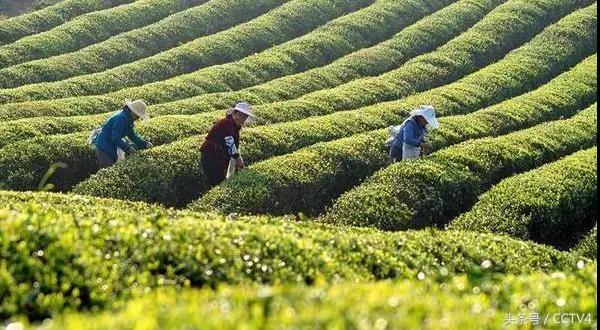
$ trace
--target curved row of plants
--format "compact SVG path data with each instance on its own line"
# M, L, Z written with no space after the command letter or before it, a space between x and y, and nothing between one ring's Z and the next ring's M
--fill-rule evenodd
M329 142L319 143L293 153L265 160L250 167L207 193L199 200L191 205L192 209L216 210L227 214L235 212L281 214L294 214L300 212L316 215L322 212L331 201L378 170L390 164L387 150L383 144L389 133L387 128ZM549 83L534 91L467 115L440 118L441 129L430 132L429 141L432 145L431 152L462 142L488 136L497 136L562 117L569 117L596 100L597 76L595 71L589 71L589 67L583 66L563 74ZM434 104L438 109L438 116L454 115L441 105ZM474 226L468 224L459 228L473 230ZM475 216L470 218L474 222L478 221ZM580 198L590 198L588 194ZM588 207L580 211L589 211Z
M213 66L158 82L130 88L104 95L18 103L3 105L0 110L2 118L19 118L44 115L61 116L99 113L112 111L127 98L133 95L155 104L186 98L209 92L239 89L324 65L337 58L390 37L396 32L420 17L445 5L449 1L445 0L428 3L421 0L408 2L380 1L366 8L334 20L307 34L283 44L232 63ZM440 36L428 41L422 38L422 46L416 47L416 54L411 49L407 54L386 52L390 68L407 60L409 55L418 55L420 48L424 51L433 49L462 31L472 20L464 18L465 22L455 23L461 27L455 28L449 22L447 28L453 32L443 33L437 29L431 32L439 32ZM319 85L307 78L301 80L302 84L312 86L312 90L319 89ZM377 74L377 71L370 71L365 74ZM393 38L389 43L397 42L398 38ZM349 63L342 62L342 67L347 67ZM289 86L278 85L278 90ZM484 0L493 3L499 0ZM159 112L154 106L153 113ZM332 73L325 71L325 76ZM368 67L374 67L373 62ZM353 79L349 76L346 81Z
M375 283L351 283L323 284L315 287L282 285L272 286L223 286L216 290L182 290L164 289L158 290L145 297L129 301L118 311L89 314L70 314L55 318L51 328L130 329L139 324L151 324L160 329L180 329L183 324L191 328L214 329L235 328L241 324L251 324L257 328L307 328L330 329L342 328L361 329L495 329L507 324L507 314L516 320L519 314L531 319L522 323L544 323L545 314L549 316L546 325L560 324L560 317L567 311L577 311L581 324L574 318L574 326L588 327L595 322L596 290L597 284L596 265L584 265L584 269L573 272L548 274L540 272L524 275L478 276L474 274L456 276L443 280L443 286L436 280L423 280L383 281ZM535 297L535 303L523 304L523 297ZM512 319L512 325L520 322ZM266 312L261 315L257 310ZM207 317L198 318L199 314Z
M43 8L39 10L21 15L1 21L0 22L0 45L8 44L26 36L39 33L60 25L73 18L84 14L132 2L134 0L64 0L54 5Z
M70 167L56 172L51 181L61 190L68 189L97 170L94 152L86 143L87 132L81 133L43 137L19 142L0 149L0 164L7 169L0 182L6 188L28 190L36 186L49 166L56 161L65 162ZM595 42L595 8L590 7L576 12L547 29L519 51L512 52L506 60L524 66L529 65L527 60L533 53L544 54L551 49L558 53L547 58L554 59L565 54L572 55L559 63L568 66L569 61L576 61L585 53L589 53ZM124 161L124 165L140 164L145 167L155 167L142 172L158 173L167 171L172 180L164 180L180 190L183 196L190 196L190 193L199 191L197 186L190 187L192 183L187 179L190 173L196 173L198 156L197 146L199 142L197 138L184 140L173 145L141 153ZM176 140L189 135L206 132L212 124L222 113L209 113L208 115L183 117L181 121L176 117L163 116L140 127L143 134L156 145ZM486 51L464 51L464 64L441 68L433 67L424 63L408 67L406 80L413 81L416 86L402 88L406 93L410 93L415 89L428 89L442 81L454 78L455 70L471 71L477 69L470 60L476 55L487 55ZM298 102L297 107L283 108L277 103L269 107L256 107L257 113L264 118L279 116L278 121L287 121L319 114L329 102L323 101L324 107L315 109L313 113L307 111L296 113L296 108L302 106L305 102ZM508 30L495 19L488 23L478 25L483 27ZM517 14L515 7L511 15L498 15L503 19L511 19L531 17L527 14ZM471 48L476 49L483 48L490 51L497 50L497 47L485 48L485 43L477 38ZM511 43L498 35L496 30L490 30L490 36L500 43ZM505 34L508 40L522 32L520 30ZM559 50L550 47L560 41ZM135 173L130 170L125 170L127 177ZM454 56L454 60L458 59L458 52L446 56ZM431 62L436 53L425 58ZM122 179L121 183L128 187L128 180ZM396 83L390 78L387 87ZM191 192L182 186L182 184L192 188ZM536 26L537 20L527 23ZM111 173L121 166L110 168ZM151 158L162 158L157 163ZM548 80L554 75L547 72ZM160 126L160 121L168 124ZM481 31L476 29L478 36ZM504 47L499 48L507 51Z
M465 52L480 52L478 58L472 54L478 61L489 63L502 57L506 49L514 48L529 39L549 23L578 8L582 5L594 2L590 0L570 1L545 1L533 2L514 0L495 10L482 21L464 35L442 49L445 53L459 56ZM185 89L173 88L168 81L163 84L158 84L147 92L143 92L144 88L125 90L109 97L103 96L81 100L73 99L63 100L60 104L31 102L0 107L0 117L15 118L15 113L29 113L29 116L39 116L41 108L50 107L44 113L60 111L63 115L65 110L57 110L64 107L68 113L82 114L81 110L73 110L83 106L87 109L91 109L99 103L110 102L116 106L114 98L121 104L124 98L131 98L133 94L141 94L145 97L152 95L153 100L163 102L169 99L177 98L178 93L185 93ZM199 75L199 81L194 80L194 84L185 85L186 89L192 88L190 92L209 93L241 88L252 84L246 80L240 81L238 76L230 76L225 72L219 75L228 79L218 79L210 78L211 74L205 76ZM439 65L444 64L450 66L455 63L442 54L447 63L440 63L441 59L430 57L420 59L424 66ZM369 85L370 89L377 89L382 87L369 80L354 83L359 86L363 84ZM256 79L257 74L266 74L257 70L254 64L250 77ZM385 80L405 78L391 75L380 78ZM201 90L196 90L195 83L204 86ZM160 91L167 88L171 93L164 94ZM242 70L241 75L247 78L248 72ZM466 61L472 65L474 60L469 57ZM498 40L503 40L497 43L496 38L487 35L497 35ZM270 75L266 75L267 80L276 78ZM504 30L500 29L499 25L509 27ZM106 111L106 107L100 107L101 111ZM460 75L461 71L457 71L455 75ZM237 86L244 81L245 85ZM490 43L483 45L477 43ZM384 87L386 83L380 82ZM188 92L184 97L191 94ZM15 92L12 90L7 93Z
M470 211L463 214L449 224L449 229L466 229L483 232L502 233L524 240L531 240L564 249L573 247L573 243L594 224L597 214L597 148L593 147L576 153L554 162L528 172L507 178L479 197L477 202Z
M589 148L595 144L596 136L597 110L595 104L571 118L547 123L514 133L494 138L486 138L468 141L436 152L427 157L413 161L395 163L378 172L362 184L341 196L321 219L323 222L345 225L369 226L387 230L397 230L447 224L452 218L467 210L475 203L478 196L503 179L517 173L527 171L581 149Z
M102 42L94 44L74 52L34 61L18 65L0 72L6 72L18 70L30 72L29 81L41 75L48 76L50 71L57 80L77 75L100 71L158 53L203 35L209 35L218 31L249 19L261 13L250 16L257 11L250 7L248 1L218 0L204 1L200 4L173 14L155 23L114 36ZM253 1L253 5L258 8L265 5L268 1ZM201 3L196 0L189 2L188 6ZM27 56L37 56L35 53Z
M21 63L50 56L72 52L87 46L100 42L120 33L141 27L160 20L173 13L207 0L182 1L178 0L139 0L130 4L86 14L76 18L48 31L23 38L11 44L0 47L0 68L6 68ZM37 82L34 78L37 72L24 73L21 75L11 74L5 75L6 69L0 71L0 88L9 88ZM69 62L62 62L63 66Z
M337 60L328 65L277 79L237 92L211 94L204 95L212 100L211 106L205 109L223 109L251 93L258 97L263 96L263 102L276 101L281 98L292 98L314 90L341 84L357 77L380 74L400 64L412 56L434 48L440 44L457 35L491 8L496 0L479 0L475 3L470 0L462 0L410 26L386 41L375 46L352 53ZM0 123L0 127L10 125L13 138L0 138L0 144L6 144L16 140L38 135L63 134L89 129L93 126L99 125L108 115L61 117L56 116L95 112L114 111L122 102L124 95L119 96L83 97L68 100L42 101L4 106L5 114L9 112L14 116L25 117L32 115L53 116ZM280 47L276 47L265 52L272 55L281 52L292 54L301 53L308 57L300 62L293 61L302 66L295 68L291 65L284 69L289 61L273 63L273 67L280 65L277 75L283 74L288 70L297 70L320 65L339 54L346 52L348 47L354 48L381 38L392 31L388 27L376 35L372 30L365 39L357 40L347 37L342 40L342 36L353 31L358 37L364 34L357 34L358 26L362 21L374 21L366 16L360 21L358 16L374 12L376 6L368 11L363 10L336 20L320 29ZM232 75L252 72L252 67L265 67L258 64L262 55L257 55L235 63L211 67L197 72L198 76L204 71L206 82L218 79L223 80ZM193 84L199 88L202 84L200 79L181 81L181 84L169 84L169 80L155 84L153 88L141 87L137 92L132 90L131 95L148 100L147 96L163 101L173 97L171 93L182 96L190 89L185 88L176 92L171 90L182 84ZM336 52L330 49L327 56L316 54L307 56L319 49L318 45L327 39L319 36L326 32L332 40L342 43ZM185 108L186 104L173 103L150 107L153 115L170 113L172 108ZM200 99L189 99L187 103L199 103ZM255 98L246 99L255 104L259 101ZM403 20L394 19L398 24L402 24ZM445 24L433 24L444 20ZM365 29L369 28L370 24L363 25ZM147 91L140 94L142 88ZM425 36L431 36L429 41Z
M597 222L592 229L584 236L578 241L579 243L572 250L573 254L580 255L597 261Z
M158 22L141 28L117 35L104 41L82 49L78 51L22 64L0 71L0 79L22 81L26 79L28 83L62 80L70 77L99 72L127 63L151 56L203 36L210 35L222 30L244 22L263 14L277 6L283 3L279 1L267 0L257 1L213 0L176 13Z
M514 52L523 56L511 56L458 82L408 99L356 110L340 112L327 116L309 118L305 120L247 129L243 133L242 151L249 163L284 154L323 141L329 141L395 124L403 120L408 110L421 104L433 103L449 113L463 113L473 111L509 97L523 93L546 81L569 67L572 61L582 57L575 47L569 51L559 51L567 48L567 38L555 38L559 44L556 48L548 43L530 47L528 51ZM136 155L110 169L104 170L79 185L74 191L81 193L107 197L150 201L181 206L200 196L206 189L207 183L198 161L200 156L198 148L201 139L189 138ZM596 68L596 56L591 56L578 68L579 76L587 77L587 86L596 86L595 75L580 74ZM164 138L166 134L161 130L152 134L152 138ZM152 174L141 179L135 172ZM589 95L589 88L584 88L581 95ZM194 127L201 127L199 122L189 122ZM569 35L574 35L571 28L565 28ZM69 178L78 174L71 172ZM202 124L208 130L209 124ZM547 55L555 52L555 56Z
M505 236L453 231L432 230L385 233L364 229L340 228L293 222L288 219L251 218L230 221L217 216L181 217L148 216L116 210L91 216L80 215L76 212L37 211L34 203L23 211L0 209L0 241L4 243L0 253L0 290L4 294L0 304L0 318L21 314L38 320L65 309L116 307L126 298L143 294L156 287L212 287L222 283L256 282L261 283L314 283L317 279L355 281L394 278L415 278L418 273L434 277L443 267L448 275L470 272L521 273L536 270L574 270L580 257L545 246L518 241Z
M282 4L269 12L250 21L231 28L187 43L158 54L105 71L71 78L57 82L34 84L6 90L0 90L0 103L5 103L41 99L50 99L74 96L102 94L132 86L137 86L190 72L213 65L231 62L290 40L305 34L323 24L350 11L356 10L370 5L376 0L302 0L271 0Z

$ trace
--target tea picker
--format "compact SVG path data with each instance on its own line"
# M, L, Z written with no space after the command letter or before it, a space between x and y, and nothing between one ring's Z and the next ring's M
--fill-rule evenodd
M145 103L142 100L128 101L121 111L114 114L103 124L101 128L93 130L87 142L95 146L96 154L99 167L104 168L109 167L125 156L133 153L137 150L151 148L152 144L141 138L134 130L135 122L141 118L144 121L149 119L149 115ZM123 140L126 136L133 144L133 145Z
M242 157L239 152L240 132L242 126L256 118L249 103L243 102L239 102L232 108L228 110L225 117L216 122L207 135L201 146L201 165L206 176L211 186L217 185L232 175L237 170L243 169L245 165Z
M424 105L415 109L410 112L410 117L404 121L401 125L389 127L391 136L386 142L386 146L390 148L389 155L393 162L417 158L424 154L430 146L425 140L427 132L427 125L435 129L439 128L439 124L436 118L435 109L430 105Z

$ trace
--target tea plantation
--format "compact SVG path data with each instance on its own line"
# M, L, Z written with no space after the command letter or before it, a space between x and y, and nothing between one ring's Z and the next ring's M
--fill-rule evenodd
M597 2L586 0L56 0L21 15L0 20L0 328L5 329L421 329L595 329L597 325ZM241 129L240 150L247 167L213 187L200 163L202 142L214 123L236 102L249 101L258 119ZM134 129L154 147L138 151L101 170L87 136L134 98L146 101L151 119L137 122ZM429 151L416 160L391 162L385 143L391 126L400 124L420 105L433 105L441 127L428 133Z

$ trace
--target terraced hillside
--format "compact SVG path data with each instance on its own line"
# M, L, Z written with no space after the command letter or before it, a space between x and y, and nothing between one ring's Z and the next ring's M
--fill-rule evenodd
M588 329L596 325L597 137L597 2L590 0L64 0L0 22L0 321L9 329L41 325L51 328L206 328L327 328L404 329L408 328L497 329L507 326L507 315L550 315L543 328L565 327L551 317L557 313L577 314L568 327ZM211 187L201 166L199 147L210 128L232 104L242 100L250 102L259 119L241 131L241 148L247 167L219 185ZM135 127L154 147L136 152L100 171L88 135L122 107L126 99L146 100L152 118ZM401 123L412 109L424 104L434 105L441 127L429 132L430 152L417 160L392 163L384 146L389 126Z

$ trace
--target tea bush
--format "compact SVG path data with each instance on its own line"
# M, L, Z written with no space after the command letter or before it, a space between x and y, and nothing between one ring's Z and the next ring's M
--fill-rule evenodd
M387 234L371 230L345 229L291 221L286 219L249 218L233 221L210 215L183 217L148 216L117 210L90 216L45 209L32 201L29 206L20 206L24 211L0 209L0 288L3 298L0 302L0 318L23 313L33 319L42 319L64 309L115 307L122 304L123 299L145 293L156 287L214 287L219 284L248 282L269 283L313 283L321 278L329 281L346 280L350 281L395 278L415 278L419 272L433 277L442 268L451 275L468 272L527 273L536 270L574 270L579 257L544 246L515 240L505 236L453 231L426 230ZM482 264L490 267L482 270Z
M320 143L295 152L263 161L252 166L210 191L194 204L192 208L217 210L227 214L233 212L252 213L287 214L300 212L317 215L335 198L381 168L389 165L388 150L382 145L389 134L387 128L330 142ZM441 129L430 132L429 140L433 151L468 140L504 134L547 121L571 116L596 98L597 74L582 66L561 75L549 83L534 91L467 115L440 118ZM475 214L461 229L473 229L479 214ZM503 204L497 206L495 215L503 217ZM568 197L588 199L591 195L576 197L577 193L567 192ZM446 116L453 114L441 107L437 114ZM587 182L591 178L582 176L580 182ZM579 203L566 203L575 208ZM580 210L585 213L589 211L588 207ZM593 84L585 84L592 79ZM483 208L483 215L488 210Z
M575 57L569 50L563 53L544 45L533 42L511 56L468 77L455 84L432 90L420 96L376 106L293 122L246 130L244 134L244 154L249 163L290 152L318 142L331 140L392 125L402 121L408 110L420 104L434 104L440 109L453 108L448 113L456 114L472 111L516 94L527 91L537 81L542 81L567 68ZM199 165L199 138L189 138L137 155L110 169L102 171L74 189L78 193L137 200L144 200L180 206L200 196L209 187ZM186 125L203 133L210 128L212 121L193 121L188 119ZM586 60L578 69L584 71L596 68L596 56ZM567 38L554 36L560 50L565 46ZM587 85L597 86L596 76L588 76ZM142 180L135 175L136 171L152 174ZM564 33L573 36L572 29L565 27ZM157 138L164 139L166 134L155 134ZM546 54L561 53L564 56L550 56ZM272 107L273 114L282 108ZM548 40L542 32L539 39ZM183 129L183 125L178 125L176 132ZM152 128L158 129L155 123ZM550 27L546 32L551 33Z
M590 147L595 144L596 134L597 111L594 105L571 118L543 124L521 131L498 137L473 140L433 153L428 157L416 160L396 163L378 172L362 184L339 197L331 208L321 220L330 223L349 225L370 226L388 230L396 230L446 224L453 218L462 212L467 211L475 202L477 197L499 181L511 175L529 170L578 150Z
M115 102L134 95L151 103L162 103L209 92L237 89L268 81L276 78L323 65L343 55L386 38L404 26L409 24L421 16L446 4L447 0L425 3L421 1L402 2L381 0L366 8L338 18L313 31L298 38L235 62L209 67L161 81L140 86L128 88L102 96L90 96L46 101L28 102L6 105L2 108L6 118L20 118L32 115L39 116L43 114L61 115L88 114L112 111ZM441 33L430 42L425 39L419 40L422 44L409 52L397 54L388 51L383 53L391 58L385 60L395 63L394 59L401 61L423 48L430 50L461 31L456 31L450 37ZM464 22L454 23L464 27L474 20L463 18ZM303 84L316 85L308 78L302 80ZM448 23L448 27L435 28L441 30L448 29L453 31L453 25ZM342 63L342 67L355 63ZM369 67L378 66L373 63L368 63ZM484 0L493 4L496 0ZM153 107L153 113L157 113L157 107ZM278 90L283 87L274 87Z
M518 238L552 245L563 249L572 247L577 238L586 231L595 220L597 204L597 191L596 148L594 147L574 154L531 171L505 179L478 198L477 202L469 212L463 214L449 224L451 228L490 232L501 232Z
M103 0L64 0L54 5L43 8L39 10L0 21L0 45L8 44L26 36L42 32L58 26L71 19L84 14L132 2L134 0L113 0L109 1Z
M597 261L597 223L579 242L577 245L572 251L577 254Z
M75 51L82 48L105 40L114 35L150 24L196 3L202 2L202 0L187 1L175 0L139 0L130 4L101 11L92 12L76 18L51 30L26 37L11 44L0 47L0 68L6 68L21 63L37 59ZM7 76L3 75L6 70L0 70L0 88L10 88L40 81L31 78L35 73L21 76L15 75ZM70 62L61 62L64 67L66 63Z
M567 311L577 313L569 327L576 329L592 327L596 319L596 265L589 265L581 270L572 272L536 273L525 275L481 276L462 275L444 280L443 284L427 278L423 280L383 281L375 283L355 283L323 284L312 287L279 285L275 286L222 286L215 290L183 290L163 289L157 290L144 297L129 301L118 311L93 314L69 314L56 318L51 328L130 329L141 324L149 325L148 329L179 329L183 326L190 328L215 329L235 328L243 323L248 329L283 328L310 328L327 329L340 328L361 329L491 329L516 326L518 315L525 316L521 319L522 325L545 324L544 328L561 328L559 317ZM523 303L529 299L533 299L533 303Z
M38 99L50 99L73 96L102 94L128 87L165 79L212 65L230 62L264 50L302 35L347 12L370 5L375 0L360 0L356 1L344 0L268 0L283 4L269 12L250 21L221 32L192 41L158 54L105 71L71 78L56 82L29 85L7 90L0 90L0 103L24 101Z

